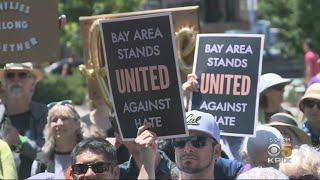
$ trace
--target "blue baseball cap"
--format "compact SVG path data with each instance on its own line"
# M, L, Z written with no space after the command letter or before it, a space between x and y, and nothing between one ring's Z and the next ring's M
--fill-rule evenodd
M220 141L220 131L218 126L214 119L213 115L203 112L195 110L191 110L193 111L188 111L186 114L186 121L188 130L194 130L206 133L207 134L218 142Z

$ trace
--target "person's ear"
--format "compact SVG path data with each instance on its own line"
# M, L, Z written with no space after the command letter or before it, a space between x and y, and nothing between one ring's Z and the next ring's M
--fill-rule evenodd
M36 78L32 78L32 83L31 92L32 96L35 90L35 88L37 83Z
M221 155L221 145L220 144L216 144L213 148L213 156L215 160L219 158Z

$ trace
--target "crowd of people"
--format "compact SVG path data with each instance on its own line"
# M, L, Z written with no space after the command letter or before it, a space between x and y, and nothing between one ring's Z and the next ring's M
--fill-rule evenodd
M248 179L298 179L302 178L313 179L320 179L320 155L318 150L320 130L320 83L314 83L307 88L304 95L299 102L299 108L304 114L304 118L301 122L296 119L290 111L281 106L283 99L284 88L292 81L273 73L269 73L261 75L258 89L260 94L258 125L256 129L256 136L244 138L221 136L219 128L211 114L195 110L186 111L186 120L189 136L185 137L163 140L158 140L157 134L149 130L151 124L144 124L138 130L137 136L134 141L122 141L114 114L106 108L103 102L95 102L93 112L81 118L70 100L55 102L45 105L32 101L32 96L37 83L41 78L41 73L29 62L24 63L7 63L0 72L3 91L0 102L5 105L5 113L1 121L0 160L0 179L84 179L88 178L97 179ZM196 75L188 75L188 79L182 86L186 100L190 91L198 91L198 81Z

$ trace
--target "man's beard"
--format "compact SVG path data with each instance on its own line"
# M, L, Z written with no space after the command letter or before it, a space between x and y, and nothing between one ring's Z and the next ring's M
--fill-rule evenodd
M187 162L185 162L184 164L183 163L181 167L178 166L179 170L180 170L186 173L191 174L196 174L201 172L209 167L212 163L212 161L209 161L209 163L203 167L201 167L198 165L194 167L186 166L185 163L189 163ZM189 156L187 155L183 155L181 158L184 156Z
M10 98L11 97L18 97L22 95L22 92L23 90L21 86L12 86L14 87L10 88L9 92L7 92Z

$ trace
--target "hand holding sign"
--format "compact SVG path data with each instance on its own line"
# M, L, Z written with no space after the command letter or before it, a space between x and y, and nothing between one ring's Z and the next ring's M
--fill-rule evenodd
M198 77L194 74L188 74L187 76L187 80L184 84L183 82L182 88L185 95L186 94L190 92L198 92L199 90L199 84L197 78Z
M142 165L141 170L145 170L147 175L148 173L150 177L154 177L155 175L155 171L157 155L157 143L156 145L157 135L153 132L147 129L151 127L151 124L148 123L144 125L140 127L139 127L138 131L137 138L135 138L135 142L139 147L140 145L139 151L140 149L140 160Z

